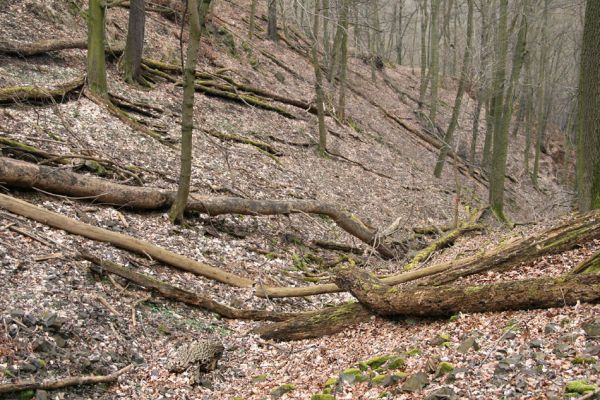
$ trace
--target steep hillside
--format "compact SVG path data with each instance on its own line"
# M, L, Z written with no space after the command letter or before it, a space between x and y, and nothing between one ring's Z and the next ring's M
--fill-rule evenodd
M262 399L281 384L295 384L295 389L283 398L305 399L321 390L326 379L375 355L408 352L405 370L409 375L445 360L456 365L453 388L461 397L474 398L527 395L531 398L558 396L567 381L591 377L598 364L598 341L586 340L580 330L600 309L589 305L543 311L466 314L450 321L389 321L378 318L328 338L274 344L251 333L257 322L230 320L153 295L136 286L91 272L89 263L69 257L68 252L80 248L235 307L296 312L349 301L350 294L329 294L306 298L264 299L254 296L254 289L233 288L173 269L149 257L137 256L0 210L0 319L0 367L7 382L14 378L43 378L85 373L106 374L133 362L137 367L116 385L77 387L49 393L50 398L225 398ZM290 115L196 93L192 185L195 196L233 196L251 199L312 199L333 203L358 215L370 226L383 230L396 221L396 229L387 239L397 251L396 260L385 260L327 218L301 213L281 216L191 215L185 226L172 226L163 212L138 212L38 190L5 189L6 193L78 220L143 239L190 258L248 278L260 285L301 286L329 279L322 266L340 253L313 245L318 240L353 246L369 269L383 275L397 272L431 237L414 238L413 227L449 225L457 212L462 221L487 202L487 182L478 165L472 177L461 159L449 160L441 179L432 177L437 151L417 112L419 69L390 65L372 81L369 68L356 56L350 62L347 125L327 116L329 158L317 157L317 118L306 109L275 101L264 100ZM12 139L64 158L44 161L56 167L98 175L125 183L175 190L179 167L181 87L155 75L152 89L133 88L122 81L114 58L108 65L109 91L146 111L130 113L163 136L163 142L150 137L77 91L49 103L6 102L0 110L0 139ZM202 46L198 69L242 83L309 104L314 103L314 77L305 36L289 25L289 37L277 45L263 39L267 23L258 17L256 38L248 43L246 16L249 0L217 1ZM507 186L508 215L521 225L510 231L484 216L491 227L458 239L453 248L432 254L423 265L467 255L545 228L570 210L570 193L558 185L552 158L543 153L539 191L522 172L523 137L511 141ZM22 43L40 40L86 38L85 1L6 0L0 3L2 40ZM86 50L70 49L29 57L0 54L0 87L31 85L51 88L85 75ZM167 372L169 350L188 339L219 336L226 347L219 369L206 375L204 386L189 387L184 376ZM147 16L145 58L180 65L180 26L153 10ZM521 270L486 276L479 282L566 272L599 246L593 241L579 249L523 266ZM107 35L113 48L123 43L126 34L128 9L114 6L107 13ZM465 98L457 139L460 157L470 140L474 99ZM449 78L442 84L439 125L446 129L457 87ZM338 398L374 398L392 389L364 384L340 389ZM5 141L1 143L3 156L30 161L44 160ZM420 398L451 381L435 380L426 392L397 394L395 398ZM476 335L479 351L461 353L457 345ZM575 354L593 358L592 363L570 363ZM435 345L436 337L447 333L449 345ZM267 151L242 140L262 141L270 146ZM565 338L565 356L552 351ZM113 168L98 169L97 160L109 160ZM496 374L500 360L510 359L504 372ZM515 334L507 339L504 328Z

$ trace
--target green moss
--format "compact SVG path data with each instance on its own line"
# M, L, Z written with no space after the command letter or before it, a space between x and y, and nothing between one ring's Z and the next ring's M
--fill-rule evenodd
M337 377L332 377L328 379L324 384L325 387L333 386L337 384L339 380Z
M421 351L419 349L415 348L412 349L406 352L406 355L410 357L411 356L416 356L421 354Z
M386 379L386 375L377 375L371 379L371 382L375 384L380 384Z
M257 375L252 378L253 382L262 382L266 380L267 379L267 375L265 374L260 374L258 375Z
M477 293L483 289L483 287L481 286L469 286L463 290L464 294L469 296Z
M459 316L457 315L452 315L449 319L450 322L454 322L458 320L459 318Z
M579 355L572 360L572 362L573 364L578 365L584 365L593 364L596 362L595 361L594 357L587 357Z
M311 400L335 400L335 398L333 395L329 394L315 394L311 396Z
M23 391L21 391L18 396L18 399L21 400L28 400L32 399L35 395L35 391L31 389Z
M406 362L404 358L399 356L395 356L395 357L390 358L388 362L385 366L389 370L399 369L405 366Z
M587 381L583 380L576 380L567 383L565 389L566 393L573 393L584 394L584 393L598 389L598 387L594 385L589 384Z
M358 368L348 368L342 372L343 374L352 375L361 375L362 373L362 371Z
M452 363L446 362L440 362L438 365L437 370L437 374L440 375L444 375L449 373L453 371L455 367L454 366Z
M374 357L366 361L365 364L374 369L379 367L386 363L393 356L387 355L383 355L385 356L380 356Z
M396 287L390 287L392 288L388 289L387 293L390 294L395 294L399 292L398 288Z
M284 395L285 394L295 390L295 385L291 384L283 384L271 391L271 396L274 398L278 398Z

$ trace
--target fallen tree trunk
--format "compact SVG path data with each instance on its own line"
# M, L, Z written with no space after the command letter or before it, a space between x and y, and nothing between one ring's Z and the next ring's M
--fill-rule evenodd
M544 255L554 254L571 249L581 243L600 237L600 211L593 211L585 215L529 237L502 244L490 250L484 251L477 255L409 271L381 278L383 282L389 285L395 285L424 278L419 284L425 286L435 286L451 282L461 277L479 273L489 270L506 269L511 268L522 262L528 261ZM257 290L257 295L268 297L298 297L343 291L335 283L301 287L273 287Z
M115 382L119 376L129 371L133 368L132 364L109 375L76 376L53 380L48 380L40 382L20 382L5 384L0 384L0 394L20 392L28 390L55 390L71 386L107 383Z
M401 290L392 287L364 271L348 266L337 269L336 282L355 297L363 305L374 313L383 316L417 316L438 317L447 316L461 312L493 312L558 307L576 304L578 302L595 302L600 300L600 274L595 273L580 275L570 275L505 282L475 286L451 285L432 287L412 287Z
M68 49L87 49L87 39L84 38L80 39L74 38L76 39L57 39L45 40L34 42L19 42L5 39L0 41L0 53L19 56L32 56L47 53L52 51L56 51Z
M180 269L200 275L235 287L252 287L252 280L229 273L203 263L198 262L142 240L136 238L84 223L50 211L4 194L0 194L0 207L19 215L62 230L88 238L99 241L110 243L117 247L150 257Z
M215 301L206 296L202 296L169 284L150 276L134 271L131 269L105 259L101 259L88 253L79 253L80 257L100 267L101 270L121 277L135 284L146 288L155 290L161 295L166 298L178 301L215 313L223 317L231 319L282 321L286 320L292 317L298 317L302 314L294 313L279 313L266 310L248 310L233 308Z
M119 205L138 210L150 210L165 209L171 205L175 197L175 193L156 189L122 185L94 177L81 175L67 171L6 158L0 158L0 181L9 186L41 189L52 193L73 196L108 204ZM393 258L396 253L378 240L377 231L365 225L359 218L335 205L314 200L254 200L231 197L214 197L192 196L185 210L195 211L214 216L223 214L262 215L287 215L295 213L318 214L328 216L342 229L366 243L373 246L384 257Z
M600 251L597 251L588 258L583 261L574 268L571 272L573 274L588 273L592 273L592 272L596 273L600 272Z
M260 326L253 330L253 333L260 335L263 339L271 339L280 341L297 340L307 339L320 337L337 333L360 323L370 320L373 316L368 310L358 303L353 302L344 305L327 308L323 310L307 313L284 321Z
M82 88L86 77L81 76L62 84L46 88L30 85L17 86L0 88L0 104L6 104L24 102L28 101L35 102L59 101L74 91Z

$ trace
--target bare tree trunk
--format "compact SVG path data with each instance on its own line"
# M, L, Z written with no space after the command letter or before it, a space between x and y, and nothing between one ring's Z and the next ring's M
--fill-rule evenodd
M589 0L587 2L581 61L581 68L579 86L579 102L577 148L577 178L578 208L583 211L600 207L600 90L600 66L598 62L600 45L600 31L598 23L600 19L600 2Z
M534 187L538 188L539 165L543 135L543 131L546 97L546 79L547 45L546 41L548 38L547 29L548 31L548 16L549 0L544 0L544 9L542 19L541 46L539 64L539 70L537 98L537 112L536 132L535 153L533 170L532 175L532 182Z
M431 9L431 46L430 50L431 54L431 63L430 67L431 81L430 118L432 126L432 131L435 131L437 115L438 97L439 81L440 77L439 70L439 44L440 40L439 17L440 0L432 0Z
M169 217L172 222L181 222L183 219L183 214L187 204L189 194L191 177L192 151L192 136L194 123L193 118L194 114L195 74L195 69L197 61L200 44L201 31L211 0L190 0L188 7L189 14L190 34L184 71L184 89L182 109L182 131L181 154L181 165L178 189L176 197L169 212Z
M467 0L468 7L467 28L467 36L466 45L460 79L450 123L445 135L442 149L440 151L434 171L434 176L439 178L441 175L447 154L450 147L454 132L458 124L458 118L460 113L462 100L468 75L468 71L470 66L471 51L473 27L473 11L474 7L473 0Z
M126 45L122 60L122 65L125 81L129 83L145 83L141 77L141 63L144 45L145 17L145 0L130 0L130 6L128 30Z
M269 39L274 42L278 42L279 38L277 28L277 5L276 0L268 0L268 30L267 34Z
M327 131L324 118L324 102L323 79L318 54L319 21L320 13L319 1L315 0L314 8L313 25L312 61L313 63L315 74L315 84L317 108L319 136L319 141L318 152L321 157L325 157L327 150Z
M88 21L88 46L87 67L88 81L87 85L92 93L106 99L108 98L105 61L105 36L104 32L105 26L105 10L106 6L104 0L89 0Z
M253 38L254 33L255 25L256 12L257 0L252 0L251 4L249 22L249 27L248 36L249 40L252 40Z
M341 48L340 59L339 95L338 104L338 116L341 121L345 121L346 117L346 96L347 74L348 52L348 31L349 25L348 18L349 4L350 0L343 0L340 15L340 19L339 23L342 28Z

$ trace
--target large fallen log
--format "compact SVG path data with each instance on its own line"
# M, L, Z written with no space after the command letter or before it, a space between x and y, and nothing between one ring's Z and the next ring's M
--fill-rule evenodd
M0 53L25 57L28 56L32 56L60 50L71 49L87 49L87 39L83 38L79 39L75 38L73 39L59 39L43 40L35 42L19 42L7 39L0 40Z
M119 205L138 210L155 210L168 208L176 197L174 192L155 189L122 185L106 180L90 176L81 175L68 171L45 166L41 166L3 157L0 161L0 182L8 186L40 189L53 193L83 198L107 204ZM342 229L366 243L373 246L384 257L393 258L396 253L378 239L377 231L367 226L357 217L350 212L335 205L314 200L254 200L231 197L218 197L192 196L185 210L199 212L214 216L223 214L262 215L287 215L297 213L325 215L330 218Z
M374 313L383 316L415 316L438 317L447 316L458 313L495 312L511 310L522 310L557 307L573 305L579 302L595 302L600 300L600 274L593 273L512 281L475 286L463 285L448 285L433 287L412 287L401 290L390 286L366 272L345 265L337 270L336 281L340 286L351 293L364 306Z
M573 220L567 221L560 225L531 236L501 244L496 247L473 256L459 259L380 278L385 284L394 285L421 279L419 284L424 286L439 285L451 282L461 277L479 273L490 270L499 270L511 268L523 262L545 255L554 254L571 249L584 242L600 237L600 211L594 211ZM343 290L333 283L300 287L271 287L257 290L258 296L275 297L300 297L319 294L339 292Z

